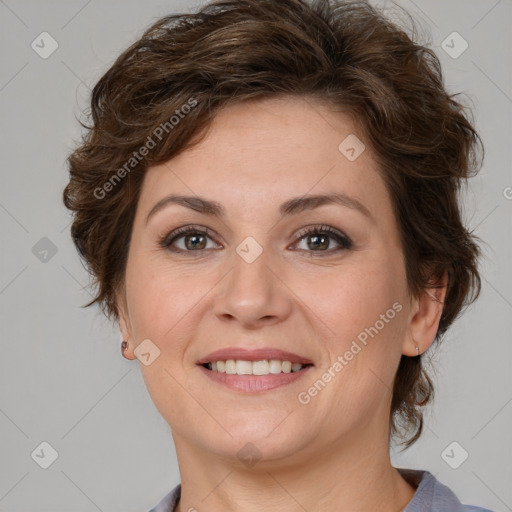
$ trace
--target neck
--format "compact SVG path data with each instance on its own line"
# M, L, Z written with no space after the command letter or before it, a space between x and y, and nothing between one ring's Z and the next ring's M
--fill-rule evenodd
M301 512L308 510L359 512L378 510L382 512L398 512L403 510L414 495L415 489L405 481L391 464L387 442L359 442L353 439L345 439L336 445L330 444L326 450L315 457L311 453L295 454L285 460L273 461L260 461L250 468L244 466L238 460L232 461L204 452L191 445L174 433L176 447L180 468L182 490L177 512L206 509L212 512L228 512L242 510L246 512L284 510Z

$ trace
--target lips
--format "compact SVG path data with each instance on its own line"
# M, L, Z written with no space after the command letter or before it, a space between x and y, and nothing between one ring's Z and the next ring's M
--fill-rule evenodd
M248 393L257 393L267 391L290 384L302 378L313 366L312 360L294 353L272 348L256 349L252 350L241 348L228 348L215 351L199 359L196 364L204 375L215 382L234 391Z

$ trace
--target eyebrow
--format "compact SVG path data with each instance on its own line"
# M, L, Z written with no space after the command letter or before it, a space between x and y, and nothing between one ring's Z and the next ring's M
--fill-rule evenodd
M310 195L292 198L281 204L279 208L279 212L281 217L289 216L298 214L304 211L314 209L327 204L338 204L352 209L361 213L373 221L373 218L368 208L356 199L349 196L343 193L333 193L329 194L324 194ZM222 219L226 217L226 212L223 206L218 202L197 196L168 195L155 204L147 216L146 221L146 225L149 219L159 211L172 204L177 204L206 215L215 216Z

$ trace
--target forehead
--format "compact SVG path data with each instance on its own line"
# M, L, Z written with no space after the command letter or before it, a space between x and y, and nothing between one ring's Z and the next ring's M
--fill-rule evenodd
M148 169L141 197L141 203L153 203L170 193L176 193L209 197L225 204L228 211L230 207L254 211L271 206L274 201L280 204L291 196L337 192L353 196L371 209L372 202L388 200L384 184L378 173L377 164L368 146L363 151L364 137L349 113L311 98L285 97L238 103L222 109L214 119L204 139L198 144L167 162ZM346 146L353 146L359 155L354 159L347 158Z
M229 106L221 110L213 120L206 138L200 145L200 149L192 148L189 153L216 155L220 158L229 157L230 160L241 160L244 153L260 153L260 158L265 158L264 152L275 158L300 161L307 152L308 162L320 161L326 158L337 159L342 156L338 148L341 141L351 134L364 138L349 113L311 98L287 96L285 97L246 101ZM245 167L251 162L243 161Z

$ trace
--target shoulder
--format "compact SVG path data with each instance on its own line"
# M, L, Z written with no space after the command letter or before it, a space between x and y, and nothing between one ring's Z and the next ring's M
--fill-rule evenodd
M404 478L417 487L414 497L409 503L403 512L494 512L489 509L472 505L462 504L453 491L439 481L429 471L397 468ZM171 491L153 508L148 512L173 512L179 500L181 492L181 485L178 485Z
M181 486L179 483L175 488L162 498L162 499L156 506L152 508L149 512L174 512L176 506L179 500L181 493Z
M493 512L488 509L472 505L462 504L453 491L439 481L428 471L416 470L397 468L401 475L408 481L417 487L415 495L404 510L404 512Z

